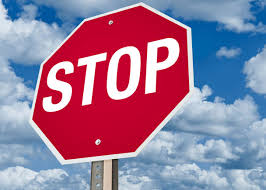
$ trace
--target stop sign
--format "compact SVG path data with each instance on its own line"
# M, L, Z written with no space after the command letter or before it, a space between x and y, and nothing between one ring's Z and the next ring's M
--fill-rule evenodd
M194 86L193 76L191 31L189 27L142 3L84 20L47 59L41 64L32 110L30 123L56 157L62 164L83 162L108 159L113 159L136 156L143 148L170 119L189 96Z

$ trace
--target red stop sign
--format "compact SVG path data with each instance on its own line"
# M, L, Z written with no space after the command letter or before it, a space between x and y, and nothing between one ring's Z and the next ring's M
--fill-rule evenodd
M191 92L194 86L193 79L191 32L190 28L144 4L142 3L84 20L48 58L42 63L37 84L30 123L59 161L63 164L136 156L141 150L170 119L180 107Z

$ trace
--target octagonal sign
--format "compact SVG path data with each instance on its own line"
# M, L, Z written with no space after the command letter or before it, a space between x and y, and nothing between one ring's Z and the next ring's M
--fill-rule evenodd
M193 76L191 30L187 26L142 3L134 5L98 16L84 20L41 65L32 110L30 122L32 126L56 157L63 164L129 157L136 156L143 148L170 119L189 96L194 86Z

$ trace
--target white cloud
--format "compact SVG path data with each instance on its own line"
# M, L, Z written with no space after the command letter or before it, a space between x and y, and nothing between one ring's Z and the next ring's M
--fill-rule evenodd
M252 5L251 4L252 0L237 0L233 1L229 0L221 1L214 1L210 0L200 1L188 0L184 1L184 0L178 1L173 1L172 9L173 7L173 13L177 16L181 16L187 19L193 19L207 21L212 21L217 22L227 29L232 30L236 32L243 32L256 31L264 27L265 25L257 26L251 22L256 19L251 10Z
M1 57L0 58L0 90L1 88L0 95L0 105L8 105L13 103L17 101L18 100L31 100L33 96L33 90L25 86L23 82L24 82L22 78L16 76L15 72L13 70L9 65L9 62Z
M253 0L237 0L233 1L229 0L220 1L206 0L202 1L188 0L172 0L166 1L152 0L144 0L143 2L154 7L163 11L170 10L174 16L178 17L182 17L186 19L209 21L214 22L218 22L223 28L237 32L266 32L266 28L264 24L260 23L256 24L256 19L253 12L251 11L252 7ZM116 0L111 3L106 0L97 0L99 1L91 0L79 0L74 2L70 0L60 1L56 1L50 0L46 1L34 0L38 4L43 4L47 6L50 6L56 9L60 18L66 21L71 21L75 18L80 17L88 17L100 13L112 10L139 2L135 0L125 1L120 1Z
M0 171L0 184L1 188L6 189L16 189L23 186L33 179L37 174L37 172L32 171L28 169L26 169L22 167L17 167L13 168L8 168L4 170Z
M33 96L33 89L28 88L24 83L23 79L17 76L10 65L10 60L17 62L15 63L31 64L40 63L55 47L63 38L62 30L55 24L49 25L41 21L33 20L36 16L37 12L37 7L33 5L26 5L23 7L24 11L19 19L12 20L8 17L7 12L1 0L0 1L0 61L0 143L12 143L10 144L24 143L39 139L36 134L29 125L28 122L30 114L30 106Z
M209 189L215 189L219 190L226 189L230 186L229 185L225 177L220 177L216 172L218 171L211 171L213 170L208 171L200 169L196 164L188 164L178 165L180 164L173 166L168 166L163 169L161 173L162 178L166 181L174 181L175 184L176 182L176 186L184 187L188 189L190 188L193 189L201 189L201 186L208 186Z
M171 125L176 129L182 131L215 136L221 137L236 138L242 135L240 131L250 126L253 122L258 120L259 116L257 110L257 106L251 97L247 96L243 99L239 99L235 100L233 104L227 104L222 101L222 98L215 98L215 102L207 101L207 98L212 94L211 90L208 86L204 86L201 90L196 88L188 104L187 104L176 114L175 118L171 120Z
M222 168L217 166L203 169L198 165L194 163L188 164L177 164L173 165L148 163L135 162L126 164L121 168L121 174L122 181L120 186L124 189L134 189L130 187L133 187L137 190L154 189L158 190L169 189L192 190L202 190L209 189L226 190L224 189L237 190L241 189L248 190L263 190L266 186L265 182L265 178L266 173L263 169L259 168L248 170L225 170Z
M253 169L255 170L232 170L224 171L226 177L230 180L231 186L233 189L250 190L261 190L265 188L265 185L262 179L258 176L254 176L255 173L265 175L266 173L257 169ZM252 177L252 172L253 174L254 177Z
M140 159L147 163L151 163L170 165L189 163L205 163L216 164L228 169L250 169L256 167L263 166L266 162L266 131L266 119L259 120L259 116L256 105L251 97L236 100L233 104L227 104L220 100L223 98L215 98L214 103L206 99L212 94L211 90L208 86L204 86L201 90L197 88L189 102L182 108L168 126L164 128L165 131L161 131L148 145L140 155Z
M28 4L23 6L23 11L21 15L21 18L26 19L33 20L35 19L37 15L38 7L32 4Z
M216 56L219 57L233 58L237 56L241 53L241 49L239 48L232 48L222 47L216 52Z
M70 190L74 189L79 190L89 190L89 186L84 178L79 175L69 176L67 172L61 169L43 170L39 172L33 171L29 169L21 167L12 167L4 170L0 171L0 182L1 190L37 190L35 189L42 190L53 190L57 189L64 190Z
M126 174L131 172L129 171L130 172L121 171L119 177L119 187L118 189L134 190L138 190L145 189L145 188L146 185L152 186L152 179L147 176L141 176ZM153 188L147 188L146 189L155 189Z
M0 118L0 143L18 143L37 139L37 136L29 125L28 123L30 112L30 103L32 99L33 95L33 90L25 86L23 79L17 77L13 70L9 65L9 62L4 59L0 57Z
M246 138L241 140L242 141L237 142L238 144L243 143L241 144L246 144L243 149L248 153L245 155L250 161L251 164L253 160L256 163L261 165L265 165L266 161L266 118L263 119L255 122L245 131L246 135ZM244 143L246 141L249 143ZM255 160L254 158L255 156Z
M30 161L25 158L26 157L33 154L34 150L33 150L32 146L27 145L15 144L0 144L0 153L1 151L0 158L0 165L5 167L11 165L24 165L30 163L28 162Z
M33 95L33 90L27 87L24 83L23 79L17 76L9 65L8 61L0 57L0 154L0 166L23 165L29 164L29 160L35 157L32 153L38 151L31 145L40 142L38 135L35 133L28 123L30 114L30 103L32 99Z
M261 52L260 52L255 56L248 60L245 64L243 72L246 74L246 79L247 83L246 86L250 88L255 92L259 94L266 94L266 50L266 45Z
M168 165L170 164L191 163L195 162L208 163L213 163L222 164L232 160L238 160L239 157L234 149L236 148L231 145L230 141L225 141L221 139L213 140L215 139L207 139L202 136L178 132L166 131L161 131L147 146L140 154L140 159L142 159L146 162L151 162L159 164L164 164Z
M25 84L23 79L17 76L10 65L10 60L17 62L15 63L31 64L40 63L61 40L64 36L61 29L56 25L49 25L41 21L33 20L37 14L37 7L33 5L26 5L23 7L24 11L19 19L11 20L7 15L7 11L0 0L0 67L0 153L0 166L23 165L29 164L29 160L35 160L36 154L33 158L33 152L39 154L38 149L33 147L32 143L36 144L40 142L38 135L33 130L28 123L30 114L30 106L33 96L33 89L27 87Z
M255 122L247 128L241 128L235 133L240 134L239 137L218 138L214 139L213 138L200 135L183 133L170 131L161 131L148 145L140 154L138 159L146 164L151 163L162 165L170 165L190 163L206 163L219 165L227 169L250 169L255 167L264 166L266 159L266 152L265 143L266 133L265 135L266 127L266 120L264 120Z
M11 60L17 63L30 64L39 64L53 51L59 44L63 40L65 33L55 23L51 25L41 21L34 20L37 11L35 6L31 5L27 5L23 7L24 11L21 17L15 20L11 20L7 15L7 11L3 5L2 1L0 0L0 50L0 56L6 59Z

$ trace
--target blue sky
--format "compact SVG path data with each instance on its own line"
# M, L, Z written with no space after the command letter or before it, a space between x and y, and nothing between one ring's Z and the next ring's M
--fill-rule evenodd
M196 90L189 102L175 116L167 125L149 144L137 158L120 159L120 188L132 190L157 189L204 190L208 189L229 190L261 190L266 189L266 100L266 0L226 0L222 1L206 0L199 1L193 0L171 0L167 1L147 0L146 3L191 27L192 29L194 70ZM0 190L63 189L89 189L89 179L90 163L61 166L28 123L31 104L40 64L81 21L85 18L139 2L134 0L127 1L85 0L70 1L34 0L29 1L19 0L0 0L0 181Z

